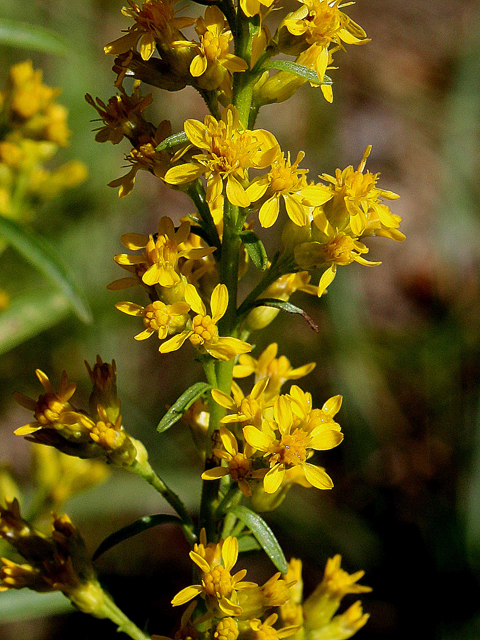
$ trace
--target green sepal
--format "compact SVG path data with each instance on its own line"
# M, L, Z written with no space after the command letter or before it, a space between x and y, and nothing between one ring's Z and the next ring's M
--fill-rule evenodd
M71 48L66 40L56 33L41 26L15 20L0 18L0 44L18 48L23 48L67 57L71 54Z
M92 316L87 300L77 284L74 271L70 268L51 243L42 236L28 227L13 220L0 216L0 235L27 260L58 286L69 301L79 318L86 323L91 322Z
M256 513L242 505L238 505L228 510L244 523L250 530L275 566L282 574L286 574L288 567L286 559L282 550L273 532L264 520Z
M254 308L264 306L276 308L292 314L301 315L308 323L314 332L318 333L319 329L318 325L313 320L304 310L288 302L272 298L259 298L250 304L248 308L242 312L242 315L250 311Z
M163 140L155 149L157 151L163 151L170 148L174 146L180 145L189 142L186 133L183 131L172 135Z
M255 233L250 230L242 230L239 234L247 252L255 267L261 271L265 271L268 266L268 257L264 245Z
M211 385L205 382L197 382L186 390L168 410L159 423L157 427L157 432L163 433L176 423L196 400L207 391L211 389Z
M269 60L262 66L267 69L274 69L291 73L300 77L308 81L320 85L320 84L333 85L333 80L325 74L322 82L319 81L318 75L315 70L295 62L283 60Z
M155 526L167 523L177 523L182 526L182 520L177 516L169 514L155 514L157 515L145 516L122 528L113 533L103 540L93 555L92 560L95 560L107 551L121 542L126 540Z

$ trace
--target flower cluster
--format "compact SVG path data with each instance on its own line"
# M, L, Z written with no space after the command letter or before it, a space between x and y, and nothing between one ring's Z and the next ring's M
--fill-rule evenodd
M79 161L71 161L53 170L48 170L46 164L52 158L59 148L67 145L70 134L67 124L67 109L55 100L60 91L42 84L42 70L34 70L30 60L13 65L10 70L5 89L0 94L0 118L2 125L0 139L0 215L25 221L31 217L35 206L57 196L65 190L76 186L85 180L87 173L85 165Z

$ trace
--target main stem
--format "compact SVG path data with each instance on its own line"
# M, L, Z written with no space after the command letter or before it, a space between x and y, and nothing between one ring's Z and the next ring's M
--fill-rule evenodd
M221 258L218 265L220 282L227 287L229 297L227 310L219 323L219 335L224 336L232 336L235 332L238 319L237 312L237 300L239 261L239 254L241 246L240 234L244 221L243 211L225 199ZM204 481L200 511L200 526L206 529L207 539L213 540L217 534L215 512L218 502L219 481ZM241 123L247 129L252 103L253 79L247 71L234 74L232 105L238 109ZM235 47L236 53L249 62L253 36L252 21L245 17L239 8L236 20ZM234 359L226 362L217 360L214 364L215 374L211 371L212 363L204 366L207 379L215 381L215 387L230 395L231 389ZM210 400L210 418L206 441L206 452L205 469L218 465L212 453L215 432L220 428L221 420L226 410Z

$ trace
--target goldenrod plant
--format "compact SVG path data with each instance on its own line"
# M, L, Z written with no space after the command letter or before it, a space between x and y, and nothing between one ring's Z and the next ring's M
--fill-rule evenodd
M16 400L34 415L16 434L69 455L114 466L140 476L164 497L174 511L138 521L104 539L94 557L146 528L172 522L179 525L189 545L194 579L175 595L170 605L180 609L177 629L139 629L116 605L100 585L83 540L66 515L54 517L51 536L37 530L21 515L18 502L10 495L1 510L0 532L24 560L3 560L1 590L29 587L38 591L61 590L79 610L100 618L109 618L132 639L179 638L260 640L291 637L297 640L340 640L352 637L369 619L359 600L339 613L344 595L367 593L371 588L358 584L364 572L346 573L337 554L327 561L323 580L312 593L303 595L302 560L287 558L268 524L268 512L277 508L289 491L331 490L335 484L323 464L328 467L328 451L342 444L340 394L325 399L321 407L313 407L312 395L296 383L314 369L315 363L290 363L276 342L255 354L256 336L282 312L298 314L315 330L315 321L290 300L293 294L323 297L333 285L338 267L356 263L371 267L381 263L366 259L371 236L401 241L400 218L385 203L399 196L379 186L379 175L366 169L371 147L349 167L311 179L301 151L294 160L281 148L273 132L254 127L261 107L285 101L307 83L326 101L333 102L333 82L328 75L350 46L369 43L365 31L348 16L339 0L301 0L289 14L274 0L223 0L178 6L171 0L127 1L124 33L105 46L105 53L114 56L116 94L108 99L85 96L100 118L95 137L98 142L129 143L127 172L110 183L123 199L131 193L140 169L190 199L193 212L187 216L163 215L149 235L130 230L120 238L127 251L114 257L127 274L107 286L114 293L140 286L145 304L117 300L115 307L132 318L132 334L160 357L180 349L203 365L204 377L175 399L158 424L158 443L179 420L189 427L203 466L201 500L196 510L187 509L179 489L170 487L151 464L146 446L131 435L123 420L116 385L116 365L98 360L87 367L93 386L88 407L77 405L75 386L64 372L56 388L43 371L35 371L44 390L36 400L17 392ZM209 112L203 119L189 118L178 132L165 120L158 123L147 120L147 110L161 90L180 91L188 85L199 91ZM240 553L263 548L276 570L263 586L247 579ZM256 231L279 227L282 245L269 256ZM247 272L254 275L252 288L240 296L239 283Z

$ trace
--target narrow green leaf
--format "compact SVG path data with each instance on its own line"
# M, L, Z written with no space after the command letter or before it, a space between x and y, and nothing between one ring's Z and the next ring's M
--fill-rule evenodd
M256 513L241 505L238 505L229 510L248 527L271 560L277 569L284 575L287 571L287 562L281 547L272 531L265 521Z
M122 528L113 533L103 540L93 555L93 560L95 560L100 556L117 544L153 527L167 523L177 523L182 526L182 521L178 516L167 514L156 514L158 515L145 516Z
M187 389L169 409L163 417L157 427L157 432L162 433L167 430L180 419L185 412L200 396L211 388L211 385L205 382L198 382Z
M332 79L326 75L324 75L323 82L320 83L317 73L315 70L295 62L283 60L271 60L265 63L264 68L274 69L288 72L303 78L306 80L315 84L323 84L332 85L333 83Z
M247 230L240 232L240 236L248 254L256 268L262 271L265 271L268 265L268 257L263 244L254 232L250 230Z
M44 593L40 593L26 589L12 591L2 592L0 596L0 619L2 624L38 618L42 618L54 615L73 612L75 610L69 599L62 592Z
M67 41L56 33L41 26L4 18L0 18L0 44L44 52L64 56L70 55L71 51Z
M161 142L155 149L157 151L163 151L172 147L189 142L189 141L185 132L180 132L170 136Z
M71 312L71 306L68 300L58 291L36 290L27 293L12 301L10 305L0 313L0 354L5 353L18 345L61 322Z
M247 535L238 537L239 551L240 553L245 552L252 551L256 551L261 549L260 545L254 536L250 535Z
M265 306L276 308L292 314L301 315L308 323L313 330L318 333L319 329L318 325L313 320L304 310L288 302L272 298L261 298L254 301L249 307L245 313L256 307Z
M83 293L78 286L74 272L64 261L53 245L40 235L28 227L10 219L0 216L0 235L33 265L58 286L70 302L78 317L85 322L90 322L92 318L90 309Z

